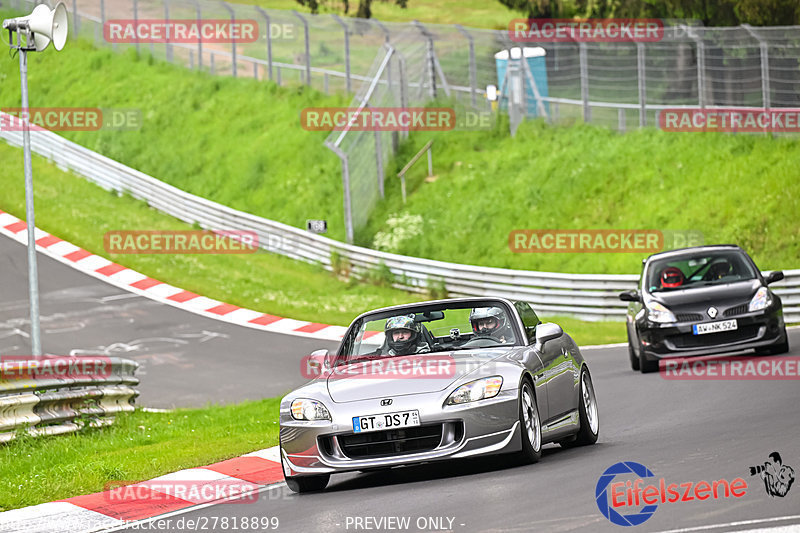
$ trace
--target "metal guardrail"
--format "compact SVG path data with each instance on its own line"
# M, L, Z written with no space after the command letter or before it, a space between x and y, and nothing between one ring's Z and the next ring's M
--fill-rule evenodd
M455 296L500 296L529 302L542 314L565 314L588 320L623 320L627 304L618 299L618 292L635 288L639 276L634 274L613 275L603 274L571 274L529 271L475 266L398 255L350 245L274 221L236 210L186 192L47 131L31 131L32 151L52 161L60 167L75 172L107 190L126 192L156 209L191 224L214 230L236 230L253 231L259 236L259 246L267 251L334 270L336 262L345 262L353 274L360 276L386 265L395 277L394 287L417 292L428 292L432 287L441 288ZM800 269L784 271L787 279L773 285L784 302L787 322L800 322ZM0 136L12 145L21 146L22 133L17 131L0 131Z
M47 372L31 372L32 364L40 367L52 359L47 357L19 360L11 356L5 356L0 369L0 444L13 440L22 429L32 436L57 435L77 431L86 425L99 426L112 424L116 413L134 411L134 401L139 393L134 387L139 381L134 374L139 365L132 360L113 357L57 357L62 362L79 360L81 364L98 365L99 373L79 375L67 373L72 377L49 377Z

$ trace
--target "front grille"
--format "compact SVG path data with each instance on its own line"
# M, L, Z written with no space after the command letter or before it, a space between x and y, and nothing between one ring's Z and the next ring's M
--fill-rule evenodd
M702 315L695 313L685 313L683 314L677 314L676 317L679 322L691 322L698 321L702 320Z
M730 308L725 311L723 315L725 317L738 315L743 314L748 312L748 304L743 304L738 306Z
M391 456L429 451L438 447L442 440L444 423L415 427L371 432L360 434L342 435L338 436L338 441L342 451L346 456L352 459L358 459Z
M757 336L759 328L757 325L743 326L736 330L698 335L688 334L668 336L666 339L670 342L677 348L692 348L714 346L716 345L748 340Z

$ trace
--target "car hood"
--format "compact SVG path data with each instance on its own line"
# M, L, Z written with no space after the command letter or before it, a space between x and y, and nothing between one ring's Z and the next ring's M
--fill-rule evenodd
M760 280L754 279L738 282L704 287L700 287L677 291L651 293L652 299L660 302L672 310L678 309L684 306L712 305L724 305L730 303L739 303L751 298L761 285Z
M389 357L337 367L327 378L328 393L333 401L338 403L404 395L429 393L441 391L473 371L491 361L507 356L514 350L510 348L494 348Z

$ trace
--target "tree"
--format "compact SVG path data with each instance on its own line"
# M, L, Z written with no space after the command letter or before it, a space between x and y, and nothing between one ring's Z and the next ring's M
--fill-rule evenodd
M327 10L336 11L340 5L343 5L343 10L344 14L349 14L349 0L343 0L339 1L333 0L295 0L301 5L308 8L312 14L318 14L321 6L325 6ZM371 7L373 0L359 0L356 17L363 18L371 18ZM408 0L394 0L395 4L404 9L407 7ZM390 0L380 0L378 1L386 2Z

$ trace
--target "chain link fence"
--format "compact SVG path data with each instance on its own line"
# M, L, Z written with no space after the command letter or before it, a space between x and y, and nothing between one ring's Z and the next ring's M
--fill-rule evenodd
M507 31L466 28L456 25L392 23L331 15L316 15L204 0L68 0L72 37L81 36L121 51L130 48L149 50L156 58L220 75L269 79L281 85L305 84L329 94L344 91L354 94L352 108L421 106L440 96L475 110L491 110L485 91L490 84L500 88L501 100L509 95L508 77L499 80L497 53L520 45L511 41ZM657 124L658 113L665 108L713 108L717 107L772 108L800 107L800 27L752 27L706 28L667 20L663 40L643 43L551 42L525 44L543 48L547 94L536 94L536 102L510 102L499 109L508 109L513 129L522 117L513 114L544 116L551 123L591 122L622 131ZM342 160L347 237L351 243L355 231L363 227L385 188L385 169L401 138L396 132L334 131L325 142ZM253 20L259 31L254 42L133 44L108 43L102 30L106 21L117 20ZM11 5L27 13L37 0L11 0ZM523 77L533 82L530 70L523 64Z

